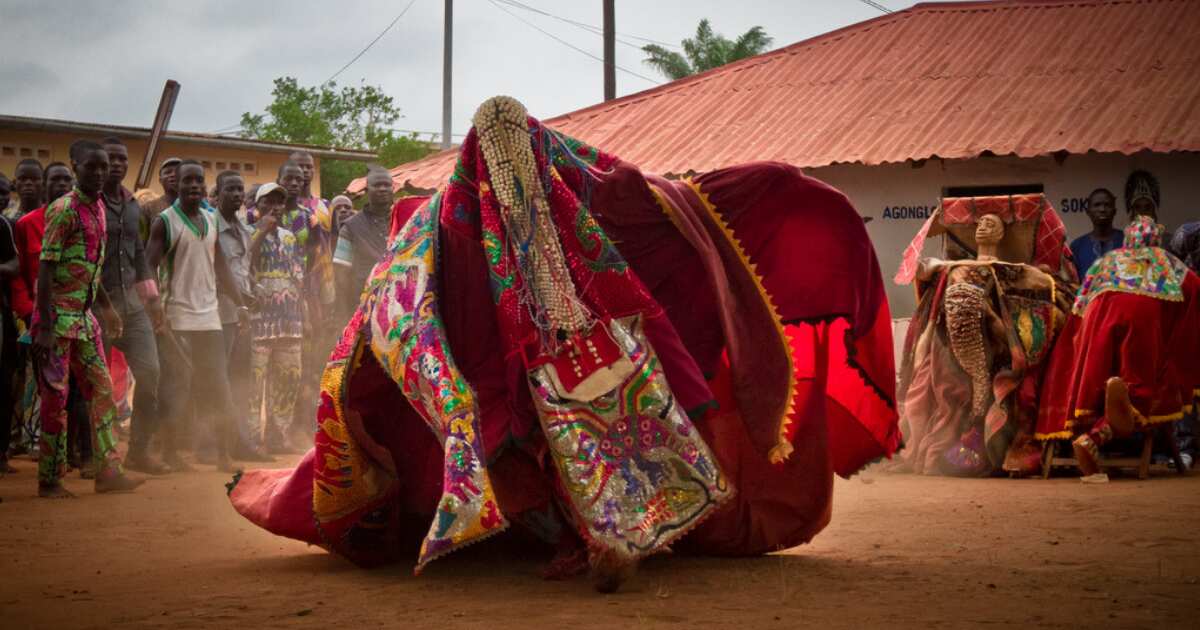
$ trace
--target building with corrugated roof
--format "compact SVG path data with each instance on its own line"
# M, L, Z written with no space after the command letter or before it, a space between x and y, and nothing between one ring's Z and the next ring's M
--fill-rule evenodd
M886 277L894 273L904 248L944 194L1042 191L1061 212L1072 239L1091 230L1085 211L1088 193L1103 186L1118 196L1118 226L1126 220L1121 195L1129 172L1144 168L1159 179L1162 201L1159 219L1170 229L1200 214L1200 0L999 0L987 2L924 3L665 85L545 120L551 127L607 150L649 172L680 176L753 160L777 160L793 164L846 192L866 220ZM450 173L456 156L452 150L392 169L398 186L425 190L440 185ZM910 287L892 287L888 289L894 315L907 316L915 305Z
M214 183L216 174L228 169L241 173L248 186L275 180L279 168L294 151L304 151L313 155L318 174L312 182L314 194L321 195L319 171L322 158L368 162L377 159L374 152L264 141L220 135L169 130L164 133L157 152L158 162L168 157L196 159L204 166L208 180ZM151 130L147 128L17 116L0 115L0 172L11 175L17 163L26 158L36 159L45 164L54 161L69 163L68 149L73 141L80 139L98 140L111 136L121 138L128 146L130 161L125 186L132 189L146 152ZM162 194L156 170L152 170L148 188Z

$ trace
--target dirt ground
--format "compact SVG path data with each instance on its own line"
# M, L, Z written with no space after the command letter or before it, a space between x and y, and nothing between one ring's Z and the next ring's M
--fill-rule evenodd
M657 627L661 626L873 628L1014 626L1048 628L1101 627L1196 627L1200 592L1200 475L1115 480L1107 485L1084 485L1075 480L961 480L868 472L850 480L837 480L833 524L811 544L772 556L748 559L651 558L620 594L595 594L586 581L544 582L537 572L546 555L491 541L435 562L419 579L409 565L365 572L319 549L272 536L237 517L225 499L223 474L203 472L150 480L136 495L96 496L88 482L71 478L67 486L81 496L72 502L35 499L35 469L29 461L17 461L20 472L0 480L0 628L132 627L213 628L318 627Z

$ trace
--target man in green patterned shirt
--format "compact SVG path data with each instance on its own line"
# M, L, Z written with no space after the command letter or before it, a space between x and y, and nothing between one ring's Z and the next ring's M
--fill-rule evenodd
M69 379L73 377L88 405L93 434L93 456L98 473L94 484L97 493L131 491L143 482L124 476L112 427L116 417L110 376L104 358L99 327L91 308L96 302L114 339L122 335L122 323L99 282L106 244L106 213L100 194L109 167L107 154L97 142L78 141L71 146L70 155L78 184L71 192L55 201L46 210L46 224L39 267L33 328L33 348L41 402L41 452L38 475L39 497L64 498L75 496L62 486L61 479L67 463L66 432L66 409Z

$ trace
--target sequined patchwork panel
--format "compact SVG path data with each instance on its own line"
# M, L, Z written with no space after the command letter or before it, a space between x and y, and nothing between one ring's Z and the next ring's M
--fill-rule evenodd
M638 557L669 544L705 517L733 493L709 449L682 409L676 404L656 356L645 337L639 319L611 322L612 337L629 357L636 368L616 389L587 403L559 397L544 367L537 368L530 374L532 392L546 436L577 522L592 546L608 547L628 557Z

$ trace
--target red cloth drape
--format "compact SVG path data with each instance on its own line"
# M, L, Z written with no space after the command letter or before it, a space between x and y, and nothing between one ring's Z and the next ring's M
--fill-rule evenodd
M849 476L873 459L892 454L898 445L891 324L878 263L861 219L842 193L783 164L761 163L719 170L687 183L669 183L684 202L675 210L693 213L712 248L685 237L658 204L643 174L617 160L588 187L593 214L664 314L645 325L679 403L700 416L696 424L738 492L737 497L693 531L680 548L720 554L755 554L808 541L829 522L833 472ZM477 395L484 443L501 509L506 513L534 508L548 501L548 482L555 472L538 466L541 443L520 364L503 355L478 227L448 204L443 209L439 256L440 308L453 357ZM393 513L432 513L441 484L439 446L396 388L368 358L350 377L354 439L391 477L387 493L373 504L317 532L312 524L312 453L295 472L251 471L232 489L231 500L241 514L272 532L316 543L344 535L367 514L389 506ZM719 216L749 258L786 327L794 363L793 420L788 437L795 451L784 464L770 464L752 433L764 430L746 422L731 383L734 368L772 382L787 382L787 374L769 373L753 361L759 336L751 333L733 340L746 346L740 352L727 353L743 312L729 311L728 295L713 288L749 278L744 269L731 269L729 243L716 228ZM410 197L395 204L393 228L422 201ZM762 299L754 286L729 287L742 299ZM363 564L385 559L392 551L380 549L377 558L353 558ZM712 216L696 191L712 203ZM718 407L703 411L714 398ZM505 459L508 448L517 459Z
M1153 422L1177 419L1200 385L1200 295L1200 277L1189 271L1182 284L1184 301L1170 301L1143 295L1111 291L1096 296L1081 317L1072 316L1060 336L1050 362L1039 411L1037 435L1042 438L1067 438L1077 422L1090 423L1103 415L1105 384L1110 377L1119 376L1127 383L1134 407Z

